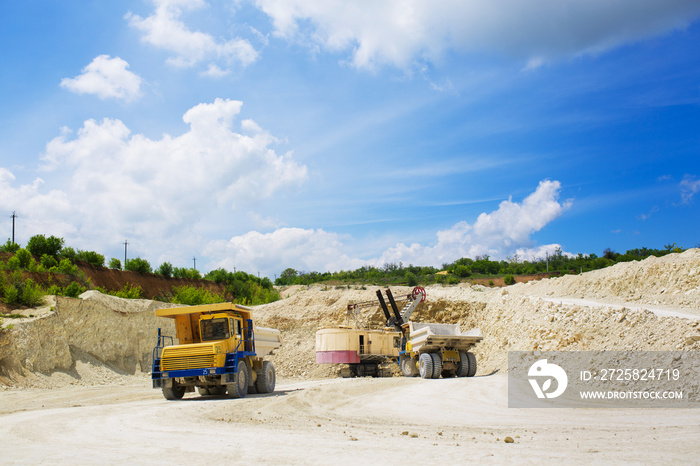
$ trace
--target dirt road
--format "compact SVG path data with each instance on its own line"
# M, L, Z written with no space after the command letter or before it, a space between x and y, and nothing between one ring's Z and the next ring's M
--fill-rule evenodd
M123 464L207 463L223 461L278 464L376 463L397 464L430 464L468 461L536 463L559 459L568 463L676 463L696 461L700 436L700 411L668 409L627 410L587 409L508 409L507 404L507 376L498 374L470 379L330 379L318 381L280 381L274 394L250 396L241 400L188 395L180 402L168 402L142 378L128 386L73 387L54 390L5 390L0 396L0 445L2 464ZM505 436L513 437L515 443L504 443Z

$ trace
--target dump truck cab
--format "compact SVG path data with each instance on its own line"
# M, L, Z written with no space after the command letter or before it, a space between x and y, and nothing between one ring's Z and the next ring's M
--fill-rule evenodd
M275 372L271 361L263 361L263 357L282 344L279 330L254 326L251 308L231 303L220 304L160 309L156 311L156 315L174 319L178 344L174 344L174 338L162 335L159 328L157 344L153 351L152 379L154 388L161 388L166 399L178 399L196 387L201 395L222 395L228 392L231 397L242 397L251 392L267 393L274 390Z

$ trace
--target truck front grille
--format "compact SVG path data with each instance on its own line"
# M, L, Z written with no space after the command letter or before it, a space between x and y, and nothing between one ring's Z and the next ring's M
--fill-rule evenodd
M167 371L193 369L213 367L215 363L214 348L210 345L205 346L189 347L176 346L164 348L161 360L161 371Z

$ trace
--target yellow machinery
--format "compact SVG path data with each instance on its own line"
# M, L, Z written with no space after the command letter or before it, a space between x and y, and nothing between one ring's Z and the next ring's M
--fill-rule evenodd
M154 388L161 388L165 398L170 400L181 399L186 391L193 391L196 386L201 395L222 395L226 393L233 398L245 397L247 393L269 393L275 389L275 370L271 361L264 361L263 357L282 344L279 330L254 326L251 308L231 303L215 304L155 310L157 316L175 319L176 335L179 344L175 345L173 337L162 335L158 329L158 342L153 351L152 379Z

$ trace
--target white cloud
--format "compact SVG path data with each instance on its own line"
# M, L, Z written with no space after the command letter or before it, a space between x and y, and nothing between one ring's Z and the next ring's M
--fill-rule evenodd
M222 267L228 270L246 270L250 273L260 271L271 277L282 272L281 267L290 267L304 271L324 271L360 268L367 262L349 256L343 252L344 246L339 234L327 232L321 229L282 228L270 233L261 233L254 231L232 238L228 241L216 241L209 244L204 252L208 257L220 257L221 259L214 261L212 268Z
M497 259L504 259L519 250L524 253L532 244L531 235L540 230L546 225L557 218L571 205L572 201L568 200L562 203L558 201L559 192L561 187L558 181L545 180L539 183L537 189L519 204L509 199L500 203L498 211L480 214L473 226L463 221L446 230L437 232L437 243L433 246L411 245L399 244L385 252L376 264L398 262L438 266L444 263L448 263L462 257L475 257L479 255L488 255Z
M618 0L613 2L606 0L577 1L573 0L503 0L496 2L485 0L446 0L427 2L419 0L357 1L333 0L256 0L257 6L272 18L277 37L298 38L334 52L351 52L354 66L368 69L378 64L389 64L406 68L416 61L439 61L448 50L481 54L495 53L522 58L527 68L539 67L548 60L585 53L597 53L624 44L685 27L700 14L700 4L695 0Z
M700 191L700 180L695 177L690 175L686 175L680 184L681 190L681 197L684 204L690 203L695 195Z
M142 81L139 76L128 70L130 64L118 57L112 58L108 55L100 55L82 70L82 74L74 78L64 78L59 85L77 94L93 94L102 99L111 98L122 99L130 102L141 96L140 86Z
M234 265L240 269L259 270L271 277L288 267L306 271L324 271L353 270L366 265L381 266L386 263L397 263L439 266L462 257L475 257L479 255L488 255L495 259L504 259L515 254L526 260L544 258L546 254L553 255L561 246L557 244L534 246L530 236L557 218L571 205L571 201L558 202L560 182L547 180L539 183L537 189L520 203L509 200L503 201L495 212L480 214L473 226L462 220L449 229L436 232L436 242L432 247L415 243L408 245L401 243L387 249L374 259L364 260L354 257L349 247L341 236L321 230L290 228L280 228L271 233L250 232L225 242L218 241L210 244L207 250L208 257L221 257L212 268L223 267L231 271Z
M258 57L258 53L248 41L238 38L218 42L212 35L203 32L190 30L181 19L183 9L193 10L207 6L204 1L196 0L192 1L182 0L157 0L155 12L151 16L144 18L129 12L126 17L130 25L143 33L142 41L156 47L175 54L166 61L170 64L179 67L192 67L202 62L210 62L204 73L209 76L218 77L225 75L227 70L218 65L226 67L236 64L245 67L254 62Z
M243 104L238 101L217 99L214 103L197 105L185 113L183 120L189 124L189 130L178 136L165 135L155 141L140 134L133 134L123 122L115 119L89 120L75 134L65 131L47 144L43 157L44 169L52 172L50 192L45 194L46 184L38 178L33 185L16 187L13 174L5 169L0 170L0 209L17 210L45 220L47 224L75 225L56 233L76 230L101 241L101 250L106 250L109 244L118 244L126 235L152 247L151 253L155 255L174 245L168 241L183 241L187 237L193 244L181 247L186 255L189 247L200 249L195 243L197 235L225 228L240 228L238 218L247 217L250 205L277 193L297 187L307 179L307 169L293 160L291 154L277 155L272 147L277 142L271 135L249 120L238 129L235 121ZM34 231L53 235L57 227Z

